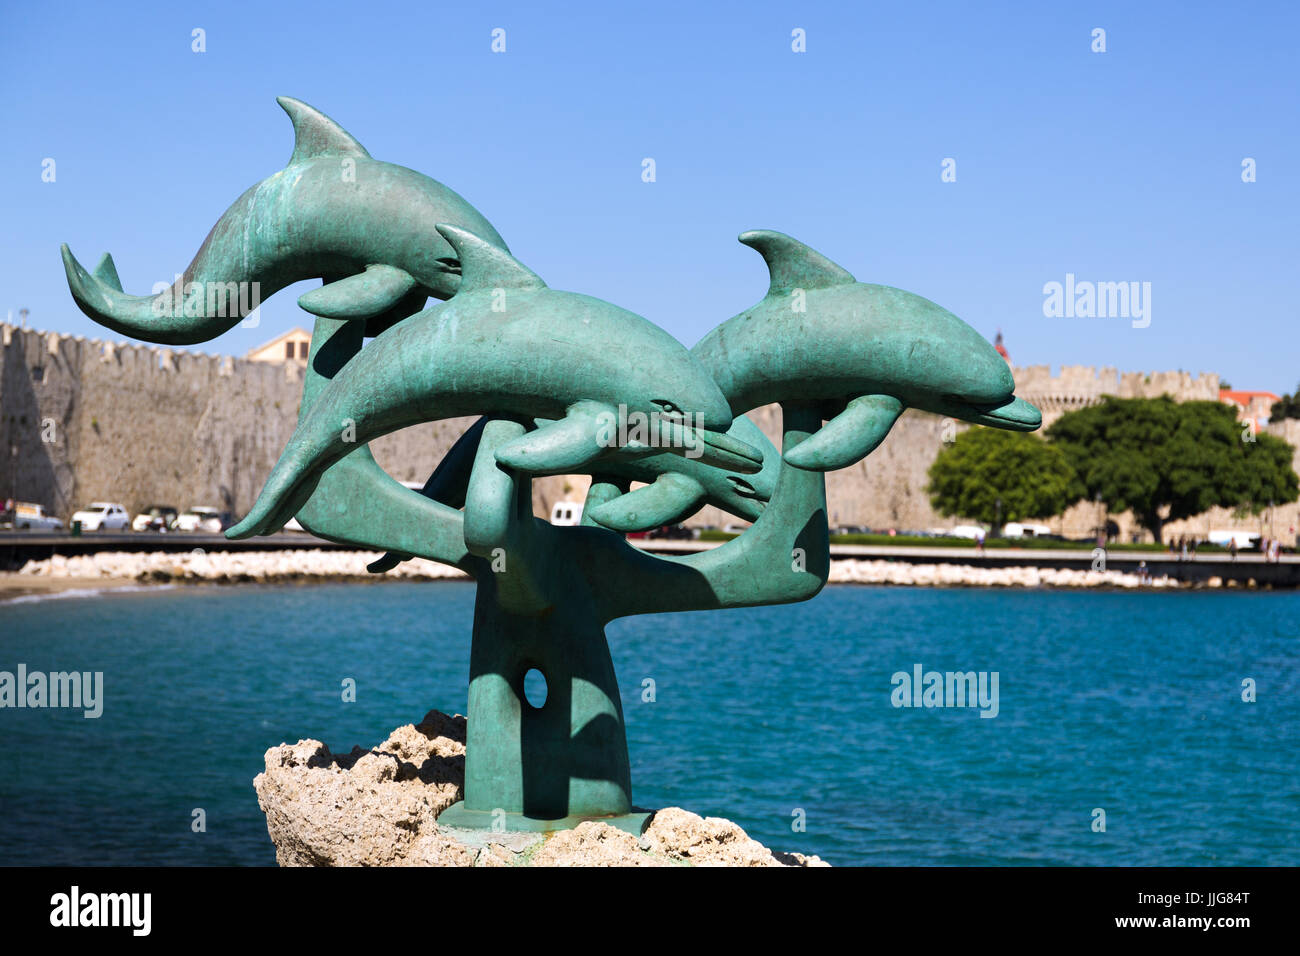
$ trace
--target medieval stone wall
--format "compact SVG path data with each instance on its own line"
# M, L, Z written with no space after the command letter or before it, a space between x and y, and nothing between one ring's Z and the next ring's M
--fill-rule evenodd
M303 369L298 363L273 364L164 348L72 338L0 324L0 497L37 502L66 522L72 512L94 500L117 501L134 513L153 503L175 506L210 505L240 515L249 509L292 433L298 415ZM423 424L371 443L376 459L398 480L423 482L472 418ZM537 506L547 509L565 493L562 480L537 482Z
M298 412L303 370L298 363L275 364L141 345L97 341L26 330L0 323L0 497L38 502L63 519L92 500L119 501L133 513L149 505L210 505L241 515L249 509L292 432ZM830 523L903 531L948 527L956 522L934 512L925 493L926 471L945 441L967 427L910 409L869 459L828 477L827 492ZM1218 398L1218 376L1170 372L1145 374L1067 365L1054 376L1046 365L1014 369L1018 394L1042 408L1047 425L1068 410L1099 401L1103 394L1149 398L1168 393L1180 400ZM423 482L471 419L423 424L385 437L371 444L377 460L398 480ZM1285 540L1300 523L1296 504L1263 515L1237 518L1221 509L1168 527L1171 535L1235 527L1275 534ZM533 483L536 512L546 515L558 499L582 500L587 479L563 476ZM1087 535L1103 516L1095 504L1081 504L1045 524L1073 537ZM756 410L752 416L779 447L780 411L771 406ZM1300 447L1300 421L1271 424L1268 430ZM706 508L692 523L721 525L732 519ZM1130 516L1113 516L1127 536L1135 528Z

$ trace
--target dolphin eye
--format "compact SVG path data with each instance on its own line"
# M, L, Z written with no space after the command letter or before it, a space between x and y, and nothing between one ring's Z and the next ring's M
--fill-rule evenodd
M651 404L660 408L661 412L665 415L675 417L682 417L684 413L676 404L671 401L662 399L651 400Z

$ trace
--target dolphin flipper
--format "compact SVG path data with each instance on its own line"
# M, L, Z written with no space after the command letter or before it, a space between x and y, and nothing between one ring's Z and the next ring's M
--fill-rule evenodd
M602 526L623 533L674 524L690 513L702 502L706 495L704 486L691 477L673 472L664 472L653 483L614 498L591 509L591 518Z
M786 452L783 457L788 464L801 469L824 472L847 467L863 459L881 443L904 410L903 404L893 396L878 394L861 396L850 401L843 410L808 439Z
M318 316L337 319L364 319L387 312L395 306L415 288L416 280L405 270L385 264L370 264L363 272L322 286L299 297L297 304L306 311Z
M507 467L535 474L560 474L578 470L604 454L613 446L600 440L602 430L608 431L617 418L617 410L602 402L582 401L570 406L565 417L507 442L496 450L496 460Z

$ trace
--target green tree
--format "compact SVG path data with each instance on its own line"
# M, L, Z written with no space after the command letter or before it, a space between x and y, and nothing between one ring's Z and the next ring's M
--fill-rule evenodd
M1074 476L1064 454L1033 434L1012 432L977 426L962 432L954 443L941 451L930 467L928 491L933 505L942 514L969 518L986 524L1044 517L1059 513L1067 506Z
M1253 435L1228 404L1211 401L1175 402L1167 396L1157 399L1123 399L1108 397L1100 404L1067 413L1047 430L1048 439L1063 451L1077 476L1070 492L1071 500L1101 498L1113 512L1131 509L1140 523L1160 542L1163 523L1197 515L1216 505L1257 513L1268 504L1294 501L1300 493L1300 481L1292 468L1294 449L1286 442L1266 434Z
M1288 418L1300 419L1300 384L1294 394L1284 394L1279 401L1272 404L1270 412L1270 421Z

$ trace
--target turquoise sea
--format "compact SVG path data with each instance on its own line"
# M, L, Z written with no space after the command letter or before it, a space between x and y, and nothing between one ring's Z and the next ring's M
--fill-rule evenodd
M1292 593L1131 593L829 587L812 602L796 606L627 619L608 629L627 719L636 803L727 816L772 848L817 853L834 864L907 865L1300 865L1300 652L1300 595ZM103 717L86 720L79 711L0 709L0 864L275 864L251 782L269 746L313 736L339 752L374 744L431 708L464 713L473 595L470 583L394 583L288 587L187 588L0 604L0 671L103 671L105 690ZM972 708L895 708L891 676L919 665L927 670L998 672L999 713L989 720ZM343 703L340 682L357 681L357 701ZM193 809L206 812L207 832L191 832ZM1257 687L1255 703L1242 702L1242 682L1249 677ZM1106 832L1093 832L1095 808L1106 811ZM654 680L655 701L642 701L643 679Z

